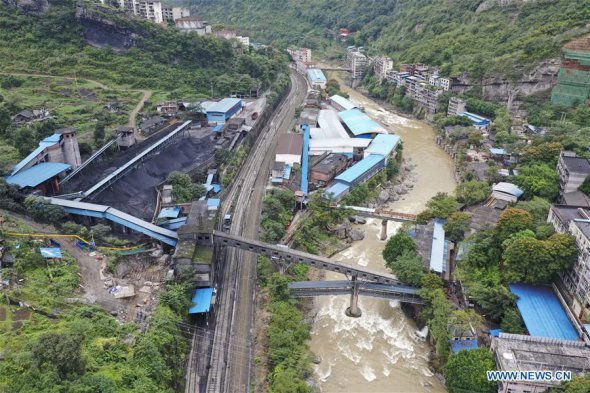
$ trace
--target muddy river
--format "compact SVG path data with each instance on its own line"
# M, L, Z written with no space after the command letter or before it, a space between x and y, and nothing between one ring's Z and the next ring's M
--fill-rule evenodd
M413 333L416 329L415 323L404 315L398 302L362 297L358 302L363 315L357 319L345 317L344 313L349 301L349 296L315 298L314 304L316 318L312 328L311 350L323 360L314 368L322 392L445 392L444 387L428 368L428 356L430 349L426 344L415 339ZM422 211L427 201L438 192L453 192L455 184L451 159L434 143L434 132L431 126L423 122L402 117L388 111L377 103L348 88L341 81L342 89L350 94L352 100L362 105L368 115L384 124L392 132L401 136L404 144L404 158L410 158L415 167L413 171L416 178L415 187L399 200L391 203L386 207L393 211L416 213ZM386 272L381 252L386 243L379 240L381 220L368 220L367 224L360 226L365 232L365 239L355 243L351 247L332 258ZM389 235L395 234L401 224L390 222L388 228ZM341 275L328 272L326 279L342 279Z

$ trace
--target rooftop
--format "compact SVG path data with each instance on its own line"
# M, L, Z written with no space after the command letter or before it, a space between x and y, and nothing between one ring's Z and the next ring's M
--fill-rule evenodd
M61 134L58 133L54 133L53 135L47 137L40 142L39 141L39 146L24 159L15 166L12 171L11 175L15 175L34 159L48 147L52 146L60 142Z
M453 353L457 353L462 350L469 350L476 349L478 348L478 344L476 339L461 339L457 340L449 340L449 343L453 352Z
M566 205L579 206L590 207L590 198L585 194L581 191L577 190L572 192L566 193L563 195L563 199Z
M378 134L373 140L369 146L365 151L365 155L370 154L378 154L388 156L396 149L401 140L399 136L391 134Z
M330 97L330 100L335 103L341 107L345 110L349 110L354 109L359 107L348 99L339 95L334 95Z
M559 300L550 286L524 284L522 283L514 283L509 285L511 292L518 296L517 305L528 331L531 336L540 337L551 338L563 340L578 340L579 336Z
M364 134L368 134L377 133L386 134L387 130L382 126L373 120L364 113L358 109L353 109L344 111L338 113L342 121L348 128L353 135L356 136Z
M464 116L468 118L476 125L488 125L490 124L490 120L486 118L480 116L469 112L463 112L458 114L460 115L458 116Z
M339 117L337 112L333 110L321 110L319 112L318 123L321 128L326 130L331 135L336 138L348 139L350 137L340 121Z
M446 271L447 249L448 251L447 243L445 240L445 235L444 226L445 220L435 219L434 222L430 262L430 269L438 273L442 273Z
M566 156L562 155L561 158L565 166L569 172L577 173L590 174L590 162L587 158L583 157L571 156Z
M565 226L569 226L570 222L576 219L584 219L590 215L590 208L570 205L553 205L551 208L554 213Z
M329 148L348 147L366 148L370 144L371 140L362 138L350 138L346 139L340 138L331 138L327 139L310 139L310 148L313 149Z
M7 183L17 185L22 188L29 187L35 187L69 169L70 165L62 163L45 162L35 165L16 174L6 178Z
M515 196L517 198L523 195L524 191L523 191L515 185L511 183L505 182L499 182L493 186L493 191L495 191Z
M312 82L325 82L327 81L325 76L323 72L319 69L310 69L306 71L309 77Z
M339 198L339 197L350 189L350 186L340 182L336 182L329 188L324 192L324 197L328 197Z
M191 205L186 224L178 231L179 234L188 233L195 233L199 232L204 233L212 233L215 228L215 219L209 215L207 201L203 200L191 202Z
M213 288L199 288L195 290L191 303L191 306L189 310L189 314L193 314L202 313L208 312L210 310L213 294Z
M279 136L276 154L284 154L301 155L303 150L303 134L288 133L290 134L283 134Z
M217 112L215 113L224 113L228 112L232 109L237 105L242 103L242 100L238 98L225 98L220 101L208 107L206 110L207 113Z
M494 337L492 343L492 347L495 351L499 369L504 370L539 371L540 370L569 370L577 373L584 372L590 369L590 349L583 344L585 343L564 340L546 339L521 335L500 333L498 337Z
M354 183L357 179L383 161L385 157L381 155L373 154L356 163L334 179L347 183Z
M348 160L345 155L337 154L330 154L319 162L312 166L312 170L324 173L332 173L333 170L341 165L345 164Z

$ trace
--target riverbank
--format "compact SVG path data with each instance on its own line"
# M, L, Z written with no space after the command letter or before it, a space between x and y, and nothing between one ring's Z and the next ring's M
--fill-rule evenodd
M349 297L324 297L314 299L311 351L323 360L314 367L321 391L330 392L382 391L393 392L445 392L444 387L429 367L431 349L427 344L416 339L413 332L418 328L413 320L406 316L397 302L361 297L359 305L364 315L356 320L343 315L349 301ZM402 138L404 160L412 165L413 187L398 199L385 202L382 206L389 210L416 214L424 210L426 202L438 192L453 193L455 186L452 160L435 142L433 128L424 122L394 113L384 106L341 83L342 89L349 94L352 100L362 105L369 116L379 121ZM335 255L334 259L384 272L388 272L381 255L386 242L380 240L381 221L369 219L365 225L353 225L366 231L364 239L354 243L346 250ZM388 225L388 237L396 233L401 226L398 222ZM326 279L343 279L339 274L326 273Z

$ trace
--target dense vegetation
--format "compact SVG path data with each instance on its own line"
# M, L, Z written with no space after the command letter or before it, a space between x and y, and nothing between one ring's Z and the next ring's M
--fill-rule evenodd
M315 0L311 1L233 0L190 0L184 2L194 6L194 11L215 22L238 27L249 33L255 39L283 45L303 45L322 50L330 45L325 36L325 29L349 28L352 33L350 43L367 47L373 52L391 55L400 62L422 62L442 66L444 74L454 74L469 70L476 78L493 71L499 71L505 74L520 73L520 67L532 66L540 60L556 56L562 43L572 36L585 32L585 25L590 16L590 0L574 2L568 0L524 2L516 0L505 6L498 6L495 1L469 0L450 1L436 0L404 1L396 0L377 1ZM488 9L479 8L483 3L491 4Z

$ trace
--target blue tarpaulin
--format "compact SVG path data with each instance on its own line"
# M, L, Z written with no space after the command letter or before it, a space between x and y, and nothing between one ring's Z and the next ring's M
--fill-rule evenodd
M40 248L40 252L42 257L47 258L62 258L61 248Z
M499 337L500 332L501 334L501 329L491 329L489 332L490 335L494 337Z
M477 349L478 345L477 340L473 339L460 339L458 340L449 340L450 345L453 352L457 353L462 350L468 350Z
M519 283L517 284L509 284L511 292L518 296L517 306L522 316L530 335L534 336L570 340L577 340L579 337L573 325L552 288L548 286L537 286Z
M189 310L189 314L205 313L209 311L211 306L211 302L213 294L213 288L199 288L195 290L194 295L192 299L192 304Z

